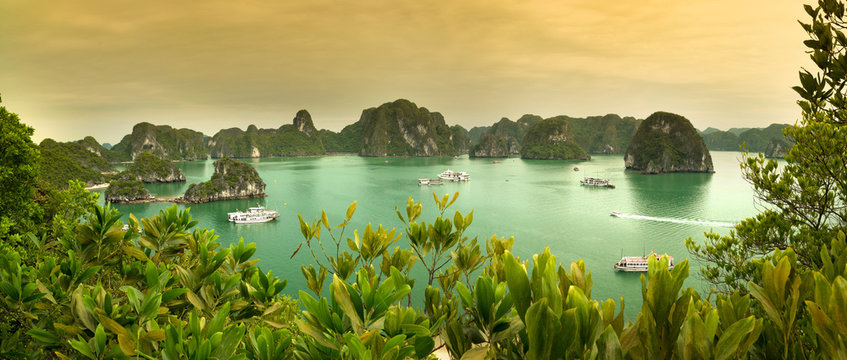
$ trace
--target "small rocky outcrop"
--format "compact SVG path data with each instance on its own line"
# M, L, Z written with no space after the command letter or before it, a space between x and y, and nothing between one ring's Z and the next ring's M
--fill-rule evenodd
M222 158L214 163L214 174L209 181L197 184L192 184L185 193L180 202L187 203L201 203L224 200L262 197L266 196L264 190L266 185L252 166L244 162L228 158Z
M486 133L480 139L479 143L473 147L469 153L469 157L480 158L503 158L507 157L512 153L511 149L517 146L514 138Z
M625 165L627 169L639 170L643 173L652 174L679 172L715 172L710 154L702 138L688 120L680 115L664 112L656 112L643 121L639 127L626 152L625 159Z
M119 177L111 181L105 192L105 201L113 203L134 203L151 201L153 198L145 187L141 181L127 177Z
M766 148L764 155L768 158L784 158L788 153L792 145L783 139L773 138L775 139L771 139Z
M143 152L136 157L135 162L126 169L123 173L126 177L141 181L143 183L160 183L185 182L186 178L182 171L170 161L159 157L149 152Z
M521 157L525 159L560 160L589 160L590 156L574 140L573 133L567 120L554 118L550 118L538 122L532 125L528 130L523 140L521 151Z

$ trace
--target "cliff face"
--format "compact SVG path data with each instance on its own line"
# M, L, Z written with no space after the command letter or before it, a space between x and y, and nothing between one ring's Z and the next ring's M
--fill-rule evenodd
M250 125L246 131L236 128L222 130L215 134L208 143L212 158L232 157L245 158L320 155L326 153L318 131L314 126L310 114L305 110L300 110L296 115L292 124L284 125L277 129L259 129L254 125Z
M610 114L603 116L593 116L585 118L555 117L566 119L570 125L574 136L574 141L588 153L597 154L623 154L629 145L641 121L631 117L626 117L622 118L615 114Z
M203 134L199 132L187 129L175 129L167 125L157 126L144 122L134 125L132 134L126 136L111 149L113 161L132 161L142 152L147 151L165 159L174 160L203 160L209 157Z
M182 182L187 181L182 171L169 160L162 159L148 152L143 152L137 156L134 163L127 168L122 175L125 175L130 178L146 183L159 183Z
M486 132L480 139L478 145L477 143L469 153L469 157L492 158L503 158L507 157L512 153L511 149L517 146L516 142L513 138L495 135Z
M252 198L266 196L264 190L266 185L259 176L257 172L253 167L246 163L228 158L223 158L214 162L215 172L209 181L198 184L192 184L185 193L182 200L188 203L202 203L222 200Z
M764 155L769 158L784 158L788 153L788 152L793 145L789 141L781 139L775 138L770 141L767 147L764 152Z
M526 114L516 121L512 121L507 118L503 118L488 129L486 133L499 137L493 140L498 144L505 142L508 144L508 150L509 154L520 154L522 142L530 127L543 120L540 116L530 114ZM487 150L484 148L479 148L474 147L475 153L482 153ZM492 139L489 139L488 147L492 145ZM478 144L482 144L483 139L481 136Z
M675 172L714 172L711 156L703 140L688 120L680 115L663 112L656 112L648 117L639 127L625 155L625 162L626 168L653 174Z
M471 140L468 133L466 129L459 125L455 125L450 127L452 134L453 144L455 151L459 154L468 153L471 148Z
M128 177L120 177L112 180L105 192L105 201L115 203L126 203L143 201L152 199L152 197L147 189L143 186L142 182Z
M521 150L521 157L525 159L566 160L586 160L591 158L588 155L574 140L574 136L567 120L554 118L550 118L536 123L529 128L524 138Z
M362 142L359 154L363 156L450 156L458 154L453 144L452 131L446 124L442 115L437 112L431 112L425 108L420 108L409 100L401 99L391 103L387 103L378 107L364 110L358 123L362 130Z

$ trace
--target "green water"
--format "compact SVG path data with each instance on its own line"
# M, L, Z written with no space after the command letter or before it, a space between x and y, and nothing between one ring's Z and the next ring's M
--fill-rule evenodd
M494 164L491 159L447 158L388 158L371 158L352 156L335 156L308 158L264 159L250 161L267 184L267 198L258 200L282 214L277 221L260 224L233 224L226 221L226 212L254 205L257 200L238 200L192 205L191 213L202 227L214 229L225 246L242 238L257 244L259 265L290 281L285 292L296 296L297 290L306 288L298 267L314 262L306 250L290 257L301 241L297 213L311 220L325 208L332 224L340 223L348 205L355 200L359 204L350 229L363 229L368 222L403 229L394 212L395 205L403 211L408 196L424 202L424 221L435 219L432 191L440 195L460 191L460 198L451 208L463 212L474 211L474 221L468 232L471 237L478 236L483 245L492 234L515 237L514 254L526 259L548 247L566 268L570 262L583 259L593 275L594 285L591 297L600 300L612 297L617 303L622 295L626 301L626 313L630 318L639 311L641 303L639 274L614 272L612 266L622 255L641 255L644 249L670 254L679 261L689 257L683 241L688 237L703 241L705 232L711 229L728 235L727 223L733 223L757 213L752 188L742 178L738 164L741 154L736 152L712 152L716 174L671 174L648 176L625 171L622 156L594 156L591 161L530 161L513 158ZM188 183L147 185L153 195L179 195L192 183L208 180L213 172L213 160L177 163L185 173ZM465 183L449 183L439 186L418 186L416 178L433 177L447 168L471 173L472 181ZM152 216L169 203L115 205L121 212L139 217ZM608 177L617 189L582 187L578 181L586 176ZM709 291L697 277L698 263L691 262L691 275L686 284L702 291ZM633 216L623 218L609 216L612 210ZM399 244L407 244L404 236Z

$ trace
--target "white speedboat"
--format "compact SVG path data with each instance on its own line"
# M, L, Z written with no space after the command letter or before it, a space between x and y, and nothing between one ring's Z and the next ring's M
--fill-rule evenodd
M277 211L267 210L261 206L251 207L245 212L239 211L228 213L228 221L238 223L236 224L247 223L261 223L273 220L280 216Z
M620 261L614 264L614 269L618 271L631 272L648 272L648 260L651 256L658 260L662 257L654 252L652 252L646 256L626 257L622 257ZM672 270L674 267L674 259L672 256L668 256L669 262L668 270Z
M623 214L622 213L614 211L613 211L609 214L612 216L619 217Z

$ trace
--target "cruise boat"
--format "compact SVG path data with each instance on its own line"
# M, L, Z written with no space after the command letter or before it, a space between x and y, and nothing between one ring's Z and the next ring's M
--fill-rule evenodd
M466 172L455 172L449 169L440 174L437 176L441 179L449 181L470 181L470 175Z
M662 257L654 252L652 252L646 256L630 257L622 257L620 261L614 264L614 269L618 271L631 272L648 272L648 258L653 257L658 260ZM675 265L673 256L668 256L669 261L668 270L672 270Z
M443 181L440 179L435 179L422 178L418 179L418 184L421 185L443 185Z
M584 186L601 187L611 188L615 188L615 185L611 184L608 179L604 179L592 177L586 177L579 183Z
M245 212L239 211L228 213L228 221L238 223L236 224L245 223L261 223L273 220L280 216L277 211L267 210L261 206L251 207Z

